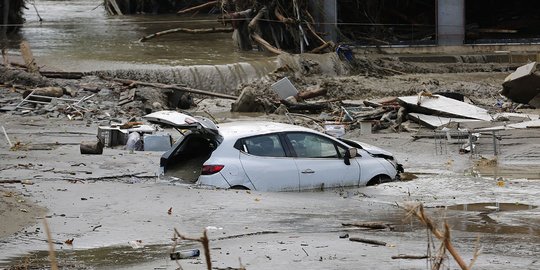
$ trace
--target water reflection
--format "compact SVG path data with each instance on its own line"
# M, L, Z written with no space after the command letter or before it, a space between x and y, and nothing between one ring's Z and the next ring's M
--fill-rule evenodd
M478 214L473 216L459 214L455 216L450 213L451 217L449 217L448 221L452 226L453 229L470 232L485 233L508 234L525 234L529 235L540 236L540 228L526 222L524 222L520 217L515 224L502 223L491 217L491 214L502 212L524 211L536 209L538 206L516 203L508 203L491 202L487 203L478 203L454 205L446 207L446 209L450 210L470 212L478 212Z
M147 65L170 66L204 64L221 64L268 58L268 56L257 52L239 52L233 45L230 33L205 34L201 35L175 34L163 37L143 43L137 41L141 37L155 32L178 27L196 28L221 27L214 16L181 17L174 15L164 15L108 16L101 5L102 0L72 0L68 1L36 0L35 4L43 20L41 24L33 8L27 9L25 13L26 23L21 32L21 37L28 40L39 63L49 65L61 67L67 70L78 70L83 71L134 67L132 65ZM17 41L17 37L13 37L13 41ZM17 42L12 42L13 47Z

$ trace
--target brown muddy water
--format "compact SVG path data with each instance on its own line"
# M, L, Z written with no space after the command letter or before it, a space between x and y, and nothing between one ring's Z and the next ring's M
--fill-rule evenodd
M26 189L55 213L49 220L53 233L60 264L67 267L97 269L176 269L176 264L168 258L172 227L196 237L206 225L219 229L209 230L212 257L219 268L237 267L239 257L254 269L287 269L278 262L288 262L304 269L357 269L358 262L370 269L425 269L425 261L399 263L388 258L399 253L424 254L427 242L425 229L416 221L405 218L407 212L395 206L412 201L425 203L427 214L439 223L446 220L452 228L452 239L466 259L473 253L477 236L484 249L475 269L506 269L510 265L532 265L533 270L537 265L534 261L540 249L536 244L540 238L538 196L540 181L518 180L505 187L497 186L492 179L439 172L439 174L425 174L410 182L394 182L372 187L327 190L323 192L270 193L200 189L191 185L160 181L126 183L112 182L99 182L65 186L65 181L43 181ZM42 232L36 232L33 226L26 231L1 243L4 263L21 265L27 259L38 265L47 265L47 254ZM360 221L378 221L393 225L394 230L372 231L342 226L341 222ZM358 245L338 237L341 233L389 242L391 246L384 248ZM204 269L204 256L182 262L184 269ZM145 244L144 248L132 249L127 242L139 239ZM179 249L201 248L191 242L183 242ZM59 243L75 237L73 246ZM166 213L172 206L172 216ZM261 232L277 232L270 234L257 234ZM323 264L314 254L323 258Z
M236 50L232 42L231 33L223 33L200 35L175 34L161 37L142 43L137 41L142 37L156 32L179 27L196 28L223 27L216 20L216 15L204 15L195 17L170 15L151 15L111 16L107 15L102 5L103 0L36 0L29 3L34 3L44 22L40 22L32 5L28 4L29 9L25 11L26 22L21 30L21 37L29 42L35 55L41 63L71 70L80 70L84 71L134 67L140 65L171 66L206 65L226 64L264 59L268 56L257 52L243 52Z

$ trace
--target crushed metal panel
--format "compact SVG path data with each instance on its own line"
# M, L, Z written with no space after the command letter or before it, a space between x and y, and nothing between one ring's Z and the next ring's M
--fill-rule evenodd
M433 95L433 97L422 99L420 104L418 104L418 96L413 96L399 97L398 101L400 105L406 107L409 111L433 115L438 115L446 117L452 117L490 121L494 118L485 109L463 102L459 101L439 95Z
M536 74L536 62L532 62L528 64L520 67L517 70L506 77L503 83L503 89L500 93L504 96L515 102L520 103L527 104L540 109L540 76Z
M410 120L421 123L423 125L433 128L438 128L438 127L446 125L451 122L460 123L476 122L480 122L482 120L471 119L455 118L451 118L438 116L428 115L416 113L409 113L408 115Z

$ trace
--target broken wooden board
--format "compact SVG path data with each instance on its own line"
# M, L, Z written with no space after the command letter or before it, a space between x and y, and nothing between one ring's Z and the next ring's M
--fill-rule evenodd
M417 113L409 113L408 116L409 120L419 123L423 125L434 129L448 124L452 122L456 123L479 122L482 120L471 119L455 118L451 118L439 116L421 114Z
M528 104L536 108L540 108L540 76L536 74L536 62L532 62L522 66L505 78L501 94L515 102L524 104Z
M502 130L521 129L536 128L540 128L540 120L536 119L538 120L534 120L517 123L506 125L493 127L480 129L474 130L479 132L484 131L493 131Z
M136 89L134 88L131 89L123 92L122 92L119 99L118 106L122 106L123 105L131 102L134 101L136 93Z
M399 97L398 100L399 104L407 109L411 112L423 113L424 114L435 115L453 118L475 119L479 120L490 121L493 119L487 110L464 102L459 101L439 95L433 95L433 97L423 97L419 105L418 104L418 96L413 96Z

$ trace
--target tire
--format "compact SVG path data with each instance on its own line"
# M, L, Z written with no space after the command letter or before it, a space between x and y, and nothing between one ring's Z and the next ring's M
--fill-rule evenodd
M233 186L228 189L235 190L250 190L250 189L244 186L238 185L234 186Z
M389 182L392 180L388 175L378 175L374 177L367 183L366 187L367 186L372 186L384 183Z

